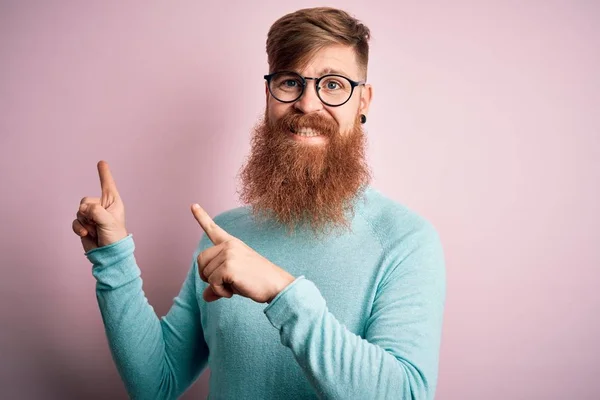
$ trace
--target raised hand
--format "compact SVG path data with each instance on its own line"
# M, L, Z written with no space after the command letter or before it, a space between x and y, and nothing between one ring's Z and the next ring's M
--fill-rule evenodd
M208 237L214 245L199 254L197 260L201 279L209 284L202 296L207 301L214 301L223 297L229 298L236 294L249 298L260 303L270 302L275 296L294 280L294 277L256 252L240 240L231 235L217 225L198 204L192 206L192 213Z
M80 206L77 212L77 218L73 221L72 226L73 230L81 239L83 247L86 252L92 249L108 245L118 241L124 238L128 235L125 225L125 216L124 205L118 192L113 178L108 165L105 161L100 161L97 165L100 180L101 190L101 198L89 197L85 197L81 199Z

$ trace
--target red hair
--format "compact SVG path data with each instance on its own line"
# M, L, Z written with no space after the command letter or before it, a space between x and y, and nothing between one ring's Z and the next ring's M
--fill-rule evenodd
M314 54L324 47L338 44L350 46L354 48L360 71L364 75L359 79L366 79L368 61L370 32L369 28L343 10L327 7L301 9L286 15L277 20L271 27L268 33L266 47L268 58L269 72L288 70L305 67Z

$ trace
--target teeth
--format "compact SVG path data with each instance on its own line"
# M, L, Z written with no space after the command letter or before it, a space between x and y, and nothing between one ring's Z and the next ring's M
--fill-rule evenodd
M310 137L319 136L319 134L312 129L310 128L300 128L299 130L295 131L293 130L294 133L300 136Z

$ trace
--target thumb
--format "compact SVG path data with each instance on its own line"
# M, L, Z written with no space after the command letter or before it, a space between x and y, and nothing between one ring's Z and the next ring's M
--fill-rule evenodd
M103 207L99 204L95 203L92 204L88 203L80 206L80 211L82 215L86 217L90 221L95 222L98 226L103 227L113 223L115 218Z

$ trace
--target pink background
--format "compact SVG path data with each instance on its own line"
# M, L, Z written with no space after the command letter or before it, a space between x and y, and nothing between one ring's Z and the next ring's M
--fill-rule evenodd
M351 12L371 27L373 35L369 80L376 90L368 123L369 156L375 177L374 186L429 218L440 231L447 253L448 293L437 399L599 399L600 313L599 277L600 179L600 3L592 1L465 1L441 3L374 1L328 1ZM250 130L264 108L265 38L270 24L283 14L318 3L306 1L206 2L3 1L0 7L0 251L1 280L0 383L2 398L86 399L127 398L110 357L96 301L93 276L71 224L81 197L100 193L95 163L102 158L110 163L127 208L128 229L134 233L147 296L160 316L168 309L183 280L201 232L188 209L191 202L199 202L213 215L237 205L235 176L248 151ZM184 397L197 399L207 394L207 373Z

